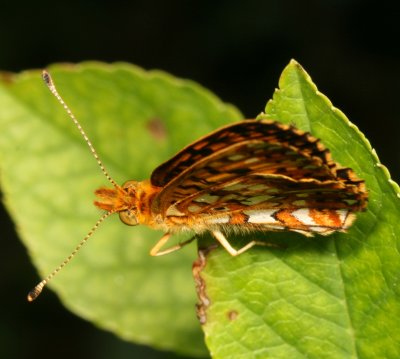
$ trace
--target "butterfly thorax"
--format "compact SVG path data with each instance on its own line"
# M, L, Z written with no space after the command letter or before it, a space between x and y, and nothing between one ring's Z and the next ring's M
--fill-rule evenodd
M154 221L154 217L151 212L151 204L154 198L160 190L160 188L154 186L148 181L136 182L138 181L128 181L122 186L116 186L113 188L101 188L95 191L98 200L94 202L95 206L109 212L118 212L120 217L121 221L128 225L134 225L143 224L154 227L158 227Z

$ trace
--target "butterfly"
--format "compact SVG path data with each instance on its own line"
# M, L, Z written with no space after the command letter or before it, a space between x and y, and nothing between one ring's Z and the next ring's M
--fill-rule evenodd
M189 231L198 234L208 232L233 256L241 254L260 242L252 241L236 250L228 240L231 233L242 234L269 231L293 231L308 236L316 234L327 235L337 231L345 232L355 220L355 213L366 208L368 196L364 181L358 178L352 169L342 167L332 160L330 153L317 138L292 126L266 119L241 121L221 128L192 143L154 170L149 180L139 182L131 180L120 186L109 175L84 131L58 93L49 74L44 72L43 77L50 90L62 104L81 133L104 174L113 186L96 190L97 199L94 204L106 212L69 257L27 296L30 301L37 297L46 283L65 266L96 229L101 222L111 214L118 213L122 222L128 225L144 225L166 232L150 251L151 256L163 255L179 249L192 241L195 237L163 250L171 235Z
M296 128L270 120L246 120L223 127L191 144L154 170L150 179L142 182L128 181L122 186L98 189L95 193L98 198L94 205L108 212L117 212L123 222L129 225L143 224L155 229L161 229L166 233L151 251L151 255L163 255L180 248L182 244L160 251L173 233L193 231L197 234L208 232L234 257L255 245L256 241L251 242L239 250L234 249L226 237L231 233L247 233L255 231L293 231L309 236L316 234L328 235L336 231L345 231L355 219L354 213L364 209L367 203L367 196L364 181L358 178L351 169L339 167L331 158L330 152L313 136Z

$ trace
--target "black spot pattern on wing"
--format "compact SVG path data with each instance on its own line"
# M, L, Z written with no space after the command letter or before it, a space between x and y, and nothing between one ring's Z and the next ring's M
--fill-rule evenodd
M318 140L306 132L268 120L249 120L224 127L186 147L174 157L157 168L153 173L151 180L153 185L164 187L155 200L154 207L162 215L171 206L183 213L210 213L218 208L228 208L236 210L254 205L255 197L274 192L266 201L256 203L263 208L299 208L307 206L314 208L347 208L354 211L363 209L366 205L367 197L364 181L358 179L351 169L341 168L331 160L330 152ZM218 198L215 203L202 202L202 198L208 195ZM234 184L242 184L239 190ZM301 198L307 201L307 205L301 202ZM265 189L257 189L257 185L263 187Z

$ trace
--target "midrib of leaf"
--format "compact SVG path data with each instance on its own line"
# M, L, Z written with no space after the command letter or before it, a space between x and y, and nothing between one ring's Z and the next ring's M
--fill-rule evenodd
M353 352L353 354L355 358L359 358L359 354L356 341L355 338L355 331L350 309L349 310L348 296L346 291L346 287L343 272L342 264L340 259L336 241L333 241L334 243L335 254L337 262L338 270L340 274L340 283L342 291L343 297L342 301L343 301L347 316L348 320L349 327L348 329L351 333Z
M308 119L310 118L308 109L306 105L306 100L304 95L304 91L302 86L298 86L301 94L303 113L307 114L306 115L307 121L306 125L303 121L301 124L304 131L312 132L312 122ZM300 84L300 77L299 73L296 72L295 74L297 82L297 84Z

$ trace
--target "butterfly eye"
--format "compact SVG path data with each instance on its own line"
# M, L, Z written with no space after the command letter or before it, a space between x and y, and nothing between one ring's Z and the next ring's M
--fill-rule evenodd
M124 223L131 226L134 226L139 224L135 211L131 210L120 211L119 214L120 220Z

